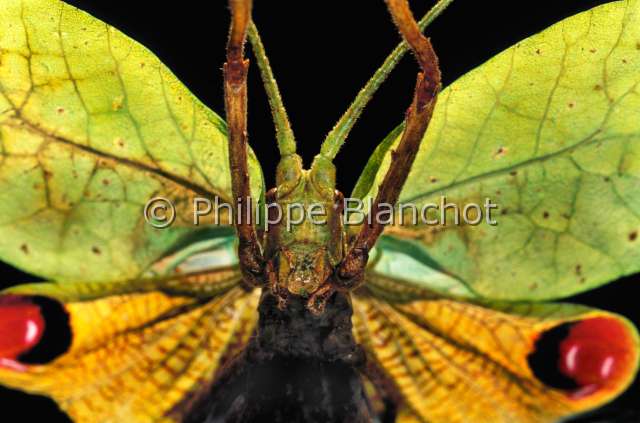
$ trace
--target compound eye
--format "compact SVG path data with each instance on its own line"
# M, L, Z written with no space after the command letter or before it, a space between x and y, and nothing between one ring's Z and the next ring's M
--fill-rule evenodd
M303 175L303 171L302 160L299 156L294 154L282 158L279 163L276 172L276 184L281 190L281 195L285 195L298 185Z

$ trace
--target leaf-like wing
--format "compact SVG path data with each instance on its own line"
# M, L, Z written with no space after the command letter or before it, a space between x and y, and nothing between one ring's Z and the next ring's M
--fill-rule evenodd
M378 381L375 388L386 390L385 394L399 404L399 421L496 423L503 422L553 422L601 405L622 392L632 381L638 365L639 342L635 328L621 317L601 311L568 304L549 304L483 305L460 302L428 293L409 293L401 284L384 287L369 283L368 290L357 293L353 298L355 335L367 354L373 379ZM605 349L611 358L606 380L573 385L567 380L561 380L567 385L559 385L554 378L562 365L560 360L572 360L579 367ZM605 362L594 361L604 373ZM569 348L578 348L573 354Z
M47 364L26 364L19 360L0 359L0 383L29 392L50 396L76 422L137 422L181 421L191 406L212 382L218 369L245 345L255 326L258 291L249 293L237 287L212 298L198 300L190 296L170 295L164 292L135 288L135 283L115 284L101 283L83 284L37 284L17 287L0 296L0 315L4 299L33 299L34 303L41 304L43 295L61 305L68 318L71 341L69 349ZM187 286L191 282L183 280L180 286Z
M429 203L441 205L441 195L461 209L471 202L483 206L487 197L499 206L492 216L498 224L454 225L451 213L445 226L398 224L385 230L385 235L408 242L434 265L438 271L460 282L481 296L499 299L546 299L567 296L640 270L640 35L640 0L612 2L567 19L515 45L463 77L441 93L434 116L399 201L420 208ZM373 197L390 161L391 141L380 146L354 191L362 197Z
M117 280L136 277L165 252L202 228L193 225L192 198L199 196L230 202L231 194L225 123L191 94L151 52L110 26L58 0L5 0L0 9L0 237L0 257L18 267L48 279L63 280ZM147 225L143 217L144 204L156 196L166 197L176 205L176 221L171 228L159 230ZM254 196L259 199L262 189L262 175L257 161L251 152L250 165Z

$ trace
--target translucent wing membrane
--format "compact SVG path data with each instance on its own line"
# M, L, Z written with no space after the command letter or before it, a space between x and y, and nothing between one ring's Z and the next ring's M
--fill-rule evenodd
M76 422L124 422L180 421L200 392L205 391L223 363L243 347L255 326L258 292L248 293L240 288L229 289L215 297L204 299L149 290L120 286L108 286L109 295L97 295L108 283L59 285L49 284L21 286L0 297L1 332L12 334L23 331L16 317L21 307L30 309L29 321L38 321L33 316L34 305L43 323L37 327L45 332L34 345L26 345L30 349L14 355L0 344L0 382L9 386L52 397ZM66 338L71 339L68 348L51 357L49 351ZM56 339L47 339L48 330L56 331ZM34 351L37 357L48 356L47 360L33 362ZM7 316L14 316L7 328ZM23 322L28 317L23 313Z
M622 392L632 382L638 363L638 336L632 325L622 318L605 312L569 304L476 305L448 299L395 282L382 285L368 282L369 289L354 296L354 330L358 340L366 350L376 388L399 404L398 421L463 422L555 422L567 416L599 406Z
M587 290L640 269L640 119L640 95L640 2L632 0L609 3L568 19L516 45L461 78L441 93L435 113L401 196L400 203L413 204L420 211L427 203L441 206L437 212L430 210L427 218L442 221L442 195L459 209L448 208L446 225L399 223L384 230L387 237L404 243L415 261L427 262L442 276L457 281L479 296L498 299L552 299ZM395 140L386 140L373 156L354 192L365 198L373 197L389 166L391 151L399 136L396 131ZM486 224L486 209L479 225L453 223L455 215L471 202L483 207L488 197L498 207L491 212L497 226ZM432 273L416 273L403 279L429 285ZM472 210L468 216L472 222L478 215ZM412 222L413 216L407 215L404 222ZM384 269L376 269L391 277Z
M0 11L0 223L0 257L16 266L49 279L66 280L119 280L136 277L169 249L198 232L203 227L193 225L192 201L195 196L220 197L221 202L230 200L231 194L225 123L195 98L153 54L115 29L58 0L6 0ZM147 224L143 216L144 205L155 196L165 197L176 205L176 221L171 227L160 231ZM258 162L251 152L249 163L255 198L260 198L262 177ZM223 215L219 221L226 222L229 216Z

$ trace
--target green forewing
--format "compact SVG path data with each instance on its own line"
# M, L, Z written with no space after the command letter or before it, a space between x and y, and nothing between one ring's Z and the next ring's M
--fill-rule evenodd
M435 113L399 201L422 206L428 203L440 204L440 195L461 207L471 202L483 204L487 197L499 206L491 215L499 225L452 225L451 215L447 226L395 225L386 229L385 236L409 243L440 272L461 282L481 296L505 299L539 299L566 296L640 270L640 0L609 3L570 18L514 46L458 80L440 95ZM378 170L362 176L355 191L366 197L374 196L390 162L390 145L383 159L373 157L368 168ZM428 285L430 273L413 275ZM384 276L385 268L373 268Z
M56 0L4 0L0 9L0 243L0 258L28 271L52 279L112 280L136 276L166 251L204 227L192 225L192 200L196 195L230 201L231 194L225 123L191 94L151 52L118 31L83 12ZM177 220L171 228L158 231L146 223L142 215L145 203L156 196L166 197L177 205ZM260 197L262 177L257 159L250 153L250 170L255 198ZM212 223L210 215L203 223Z

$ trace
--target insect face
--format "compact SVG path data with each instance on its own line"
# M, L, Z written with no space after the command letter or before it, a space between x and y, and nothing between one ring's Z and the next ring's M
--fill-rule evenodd
M283 296L291 294L307 297L320 289L332 276L335 268L343 258L343 235L340 196L335 190L335 168L331 161L321 156L316 157L310 169L303 169L301 158L296 155L288 155L281 160L277 170L277 187L269 193L268 203L276 205L281 218L277 219L270 215L270 220L278 222L270 227L267 239L266 257L268 261L267 273L272 288Z

